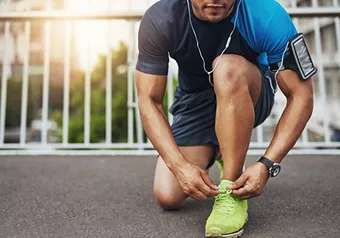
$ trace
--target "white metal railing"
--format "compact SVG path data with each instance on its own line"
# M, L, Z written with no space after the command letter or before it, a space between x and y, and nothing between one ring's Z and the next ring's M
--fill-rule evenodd
M2 13L0 16L0 21L32 21L71 20L122 20L120 19L129 20L140 20L144 12L126 12L110 13L106 11L96 12L75 13L73 12L62 11L46 12L37 11L35 12L14 12ZM292 17L336 17L340 15L340 9L332 7L326 7L318 8L316 5L312 8L308 7L302 8L288 8L287 10Z
M83 154L156 154L148 140L144 138L143 130L138 111L134 86L134 69L137 54L136 41L138 23L144 12L131 13L131 10L123 13L97 12L75 13L65 11L25 12L14 12L0 13L0 23L4 22L4 49L1 87L0 120L0 154L72 154L76 155ZM112 61L110 44L107 45L106 77L105 81L106 95L105 128L105 137L101 143L90 143L90 133L91 69L87 66L84 85L85 91L84 108L84 143L69 143L69 134L70 84L72 80L70 73L71 57L71 33L72 25L75 20L91 21L96 20L106 20L110 25L115 20L127 20L129 33L128 48L128 99L127 103L128 111L127 141L123 143L113 143L111 121L112 93L111 89L113 77L110 68ZM331 141L331 131L330 126L332 119L330 115L330 111L327 107L326 91L325 66L322 59L321 27L319 23L319 17L327 17L334 21L334 29L336 37L337 51L340 52L340 27L339 23L340 9L337 1L333 0L333 7L318 7L317 2L313 0L313 8L296 8L296 1L292 0L292 8L288 8L288 12L295 18L313 17L314 53L318 70L317 80L314 86L320 91L320 95L316 98L316 112L324 116L314 115L300 139L291 153L311 154L339 154L340 142ZM7 46L10 38L10 28L12 22L24 22L24 35L25 43L23 60L21 113L20 136L18 143L5 143L5 132L6 110L11 107L7 103L7 85L9 73L9 54ZM35 145L26 141L27 132L26 128L29 79L30 53L30 44L32 21L44 21L44 60L42 106L42 114L41 141ZM48 141L49 121L49 90L51 51L51 21L66 21L64 43L65 47L64 58L64 74L62 139L60 143L52 143ZM254 137L250 146L249 154L261 154L268 145L274 127L285 104L283 97L279 92L276 97L276 103L271 116L264 124L254 130ZM174 92L172 80L177 73L175 64L172 60L168 80L168 92ZM334 80L340 81L340 56L337 61L339 75L334 74ZM310 138L310 134L317 134L321 139L316 141ZM173 93L169 93L168 96L169 107L173 101ZM51 8L51 0L47 0L46 5L46 11ZM113 32L108 31L108 38ZM172 121L171 114L168 119Z

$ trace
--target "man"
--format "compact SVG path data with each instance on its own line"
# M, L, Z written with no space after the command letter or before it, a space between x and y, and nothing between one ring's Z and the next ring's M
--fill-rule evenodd
M139 34L139 56L136 68L136 84L138 95L138 103L144 128L150 140L159 154L154 181L154 196L161 207L168 210L179 209L188 196L201 201L215 195L214 207L206 223L206 237L239 237L243 232L243 227L247 220L247 199L261 194L269 176L276 176L280 168L279 164L298 139L311 115L313 107L312 81L308 78L316 72L304 43L297 36L297 32L289 16L281 6L273 0L161 0L148 9L141 22ZM242 170L250 140L252 129L262 123L269 115L272 107L277 83L287 99L287 104L278 124L273 138L263 157L243 171ZM176 99L170 110L174 117L173 125L169 125L162 104L167 79L169 55L178 62L179 70L179 85L175 94ZM212 181L207 173L218 151L221 151L224 166L222 180L218 188ZM294 54L295 45L300 47ZM299 43L290 45L293 41Z

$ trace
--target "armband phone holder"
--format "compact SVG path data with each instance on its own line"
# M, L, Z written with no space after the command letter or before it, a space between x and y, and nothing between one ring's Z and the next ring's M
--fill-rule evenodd
M283 64L281 64L281 61L273 64L270 64L270 68L275 71L289 69L294 71L299 75L300 80L304 81L308 79L315 74L317 70L314 65L306 43L303 34L299 33L291 39L288 43L287 50L288 48L288 53L283 60Z
M298 69L297 72L299 75L301 80L307 80L317 72L317 70L315 67L307 47L303 34L300 33L292 39L289 43L289 54L292 54L294 60Z

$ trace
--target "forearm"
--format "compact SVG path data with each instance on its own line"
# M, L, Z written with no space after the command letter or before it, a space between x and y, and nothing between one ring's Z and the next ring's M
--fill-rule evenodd
M291 96L293 97L289 98L285 109L279 121L275 131L274 136L264 156L276 162L281 162L286 155L291 150L302 133L312 113L313 109L313 99L307 96L305 97Z
M146 133L151 142L162 158L171 171L180 165L186 162L183 156L179 150L177 145L175 141L168 121L165 115L164 110L162 104L154 102L152 99L139 99L139 106L141 117L142 122Z

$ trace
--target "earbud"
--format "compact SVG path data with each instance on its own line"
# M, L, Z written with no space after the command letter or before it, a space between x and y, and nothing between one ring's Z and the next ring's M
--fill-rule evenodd
M227 41L226 46L226 48L228 48L230 44L231 40L231 36L230 36Z
M188 10L189 19L190 25L194 35L197 45L198 50L203 63L203 67L204 71L208 74L208 78L209 82L212 86L214 86L211 81L211 75L216 69L219 63L221 56L223 55L230 45L231 41L231 38L236 28L236 23L238 18L240 3L241 5L242 0L239 0L239 2L237 8L235 20L233 29L229 36L227 40L226 45L224 49L221 53L214 68L210 71L209 72L206 68L206 63L200 48L199 45L200 45L198 39L195 29L194 29L191 17L190 5L189 0L187 0Z

